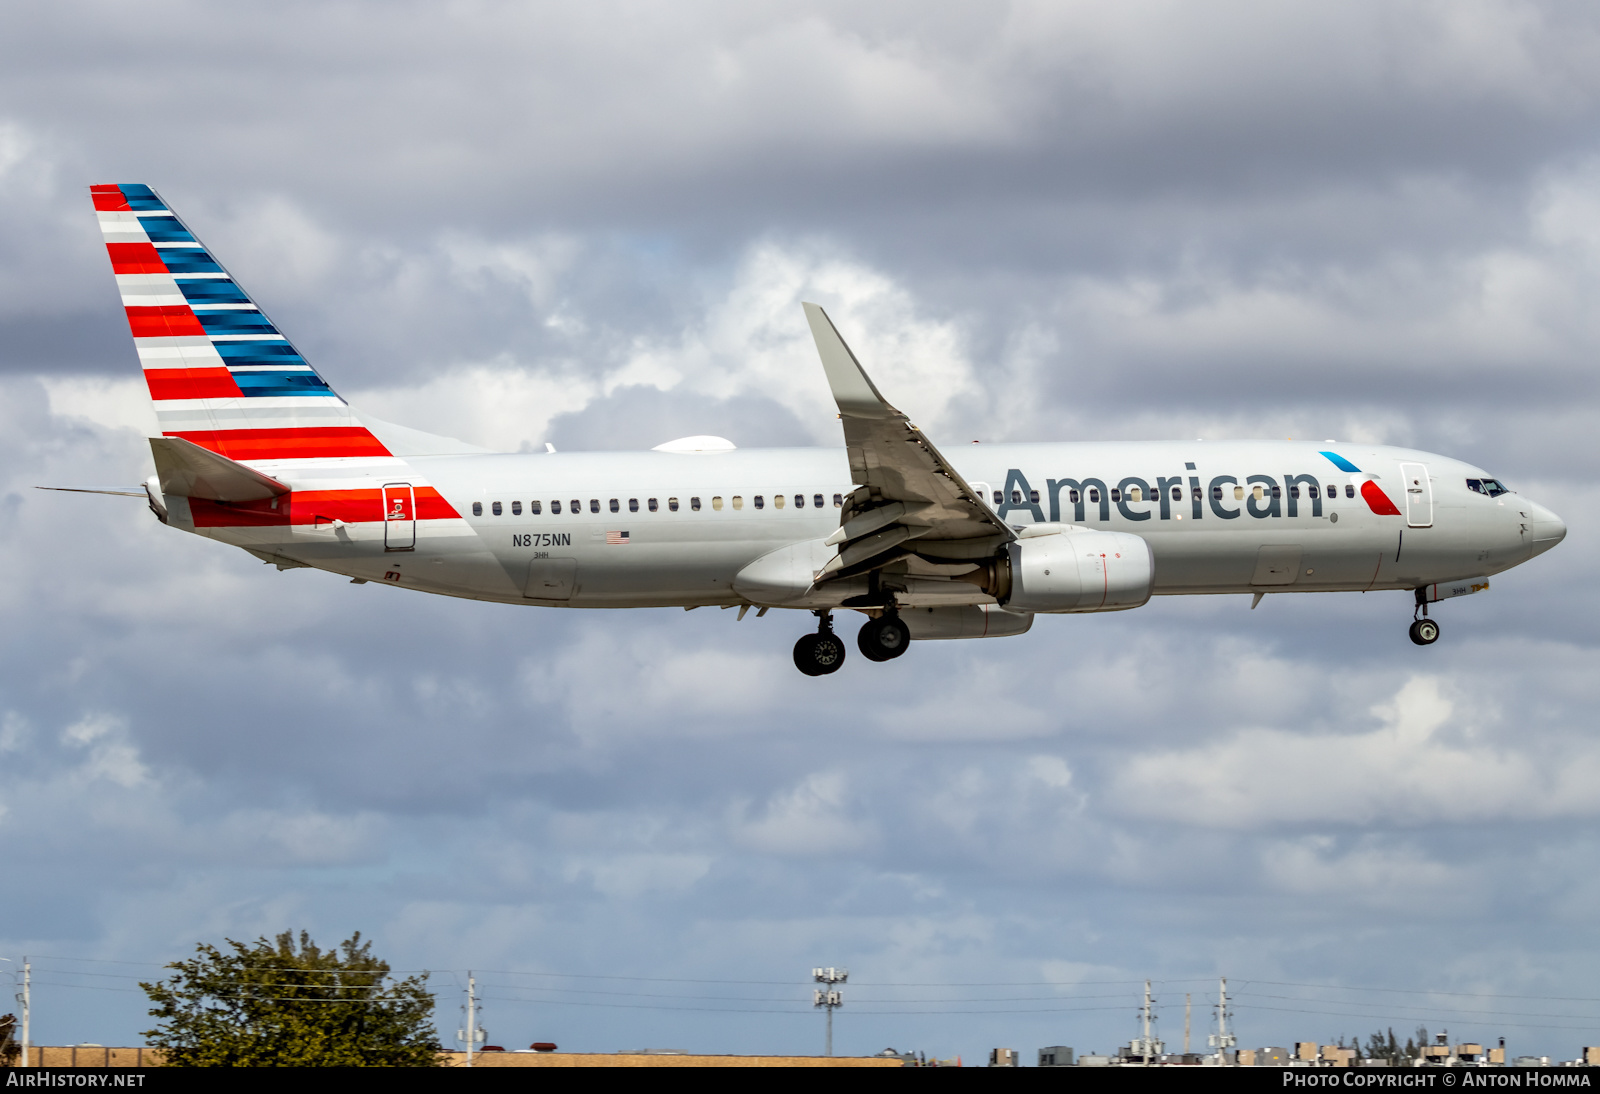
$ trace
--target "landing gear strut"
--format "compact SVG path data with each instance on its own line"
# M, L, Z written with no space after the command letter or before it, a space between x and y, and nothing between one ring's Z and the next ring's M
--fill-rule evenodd
M1427 617L1427 603L1424 598L1423 590L1419 589L1416 594L1416 605L1413 622L1410 626L1408 633L1412 642L1420 646L1430 645L1437 641L1440 635L1440 628L1438 624Z
M874 662L885 662L901 656L909 646L910 638L909 629L896 613L890 611L877 618L868 620L858 633L858 648L865 657Z
M846 652L845 645L833 632L831 612L818 611L819 627L817 633L804 635L794 645L793 657L796 667L807 676L821 676L836 672L844 663Z

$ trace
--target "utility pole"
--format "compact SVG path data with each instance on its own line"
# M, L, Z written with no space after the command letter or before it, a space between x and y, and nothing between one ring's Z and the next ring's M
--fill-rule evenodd
M1228 1020L1233 1016L1228 1007L1228 997L1226 989L1226 977L1220 979L1219 992L1219 1001L1215 1008L1218 1024L1218 1032L1209 1036L1209 1044L1218 1049L1218 1063L1222 1063L1228 1050L1237 1044L1237 1037L1228 1029Z
M831 1057L833 1053L833 1039L832 1030L834 1009L842 1005L842 993L833 986L847 982L848 970L829 967L813 969L813 980L827 987L814 990L814 1007L823 1007L826 1013L826 1056Z
M22 1012L22 1045L21 1066L25 1068L30 1066L30 1033L31 1011L31 965L26 954L23 960L23 985L21 998Z
M1187 1056L1190 1051L1191 1005L1191 994L1186 992L1185 997L1185 1007L1183 1053Z
M473 1055L476 1044L485 1038L484 1032L477 1028L477 1012L475 990L475 979L469 969L468 980L466 1012L466 1025L464 1030L458 1030L457 1038L466 1041L466 1067L473 1067Z
M1152 1025L1155 1020L1153 1012L1153 1000L1151 992L1151 982L1146 980L1144 990L1143 1003L1139 1011L1142 1022L1142 1037L1134 1041L1131 1047L1136 1055L1140 1056L1144 1066L1152 1066L1153 1058L1160 1055L1164 1049L1164 1045L1152 1037Z

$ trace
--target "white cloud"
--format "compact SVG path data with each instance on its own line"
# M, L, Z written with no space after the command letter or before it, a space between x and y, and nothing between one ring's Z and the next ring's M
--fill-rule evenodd
M819 772L808 776L790 790L770 797L752 817L749 805L737 806L730 821L738 844L782 857L818 857L858 851L875 842L876 834L869 822L852 817L853 803L848 780L842 772Z
M1600 768L1600 749L1583 746L1556 759L1535 755L1523 740L1496 724L1476 725L1489 711L1460 712L1434 676L1412 676L1389 701L1372 708L1383 728L1357 733L1303 733L1285 729L1249 728L1202 747L1135 756L1116 772L1111 789L1120 811L1203 825L1244 829L1303 823L1400 824L1595 815L1600 812L1600 791L1589 780Z

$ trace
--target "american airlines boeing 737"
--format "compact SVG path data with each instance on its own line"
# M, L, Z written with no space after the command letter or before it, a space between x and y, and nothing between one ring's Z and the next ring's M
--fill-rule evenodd
M706 606L810 611L818 623L794 645L796 667L814 677L838 671L847 655L832 619L843 608L863 614L857 648L877 663L901 656L912 641L1021 635L1037 616L1135 609L1157 595L1265 593L1408 591L1412 641L1428 646L1440 635L1430 604L1488 588L1488 578L1552 548L1567 532L1558 516L1471 464L1425 452L1362 443L1194 442L966 445L946 453L884 398L821 307L803 305L843 427L839 448L746 450L718 437L688 437L645 452L503 454L360 415L332 389L151 187L124 183L90 188L162 435L149 439L156 471L142 489L164 524L240 547L277 568L311 567L415 590L510 604L579 608Z

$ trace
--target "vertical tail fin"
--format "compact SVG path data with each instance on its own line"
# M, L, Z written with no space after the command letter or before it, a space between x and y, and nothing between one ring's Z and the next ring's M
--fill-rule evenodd
M390 457L390 453L151 188L141 184L95 185L90 190L163 435L178 437L240 462L289 461Z

